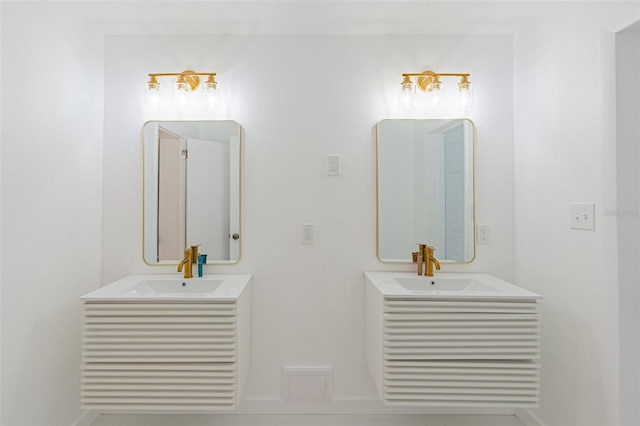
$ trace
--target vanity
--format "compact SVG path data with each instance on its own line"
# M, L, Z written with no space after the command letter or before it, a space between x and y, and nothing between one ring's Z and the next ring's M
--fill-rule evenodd
M249 367L251 356L251 274L207 274L200 278L184 279L178 274L141 274L129 276L82 296L83 312L81 382L81 409L124 412L131 411L161 411L184 412L224 410L232 409L238 403Z
M540 315L537 307L541 296L484 273L463 273L433 272L428 261L426 276L411 272L365 272L365 336L366 360L380 396L386 405L422 407L537 407L539 403L540 351ZM380 120L376 127L377 159L377 253L383 263L406 264L429 258L436 266L469 263L476 258L475 191L475 125L467 119Z
M406 272L365 272L365 336L366 360L378 391L385 404L401 406L478 407L536 407L539 403L540 338L540 316L537 302L541 296L484 273L437 273L432 277Z

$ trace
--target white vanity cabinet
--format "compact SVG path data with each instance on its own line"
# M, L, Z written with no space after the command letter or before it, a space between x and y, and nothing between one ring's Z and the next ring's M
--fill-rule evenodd
M459 407L534 407L539 405L540 336L540 321L536 297L509 298L487 292L478 295L436 291L415 291L410 294L395 294L391 286L366 277L365 281L366 305L366 356L368 365L382 399L389 405Z
M232 409L238 402L249 367L251 350L251 289L248 283L240 290L237 298L223 300L189 297L184 299L144 297L136 300L127 299L95 300L87 297L83 301L82 359L81 370L81 408L105 412L112 411L171 411L178 412L222 410Z

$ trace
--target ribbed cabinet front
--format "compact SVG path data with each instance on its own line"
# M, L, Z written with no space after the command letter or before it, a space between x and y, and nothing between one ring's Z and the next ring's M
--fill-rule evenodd
M200 303L196 302L90 302L84 301L84 324L82 336L81 403L83 409L102 410L163 410L182 411L228 409L233 408L237 400L238 368L238 335L237 304L233 302Z
M539 404L540 332L538 307L536 301L470 300L454 300L384 297L371 285L366 286L366 335L367 361L382 399L389 405L469 407L533 407Z
M476 301L385 300L384 317L384 397L389 403L403 405L524 406L535 406L538 402L539 385L538 378L540 342L537 307L536 303Z

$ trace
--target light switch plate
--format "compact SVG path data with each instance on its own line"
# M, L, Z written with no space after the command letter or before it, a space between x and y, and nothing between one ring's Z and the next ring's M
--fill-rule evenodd
M570 206L570 223L572 229L591 230L595 230L595 203L572 203Z

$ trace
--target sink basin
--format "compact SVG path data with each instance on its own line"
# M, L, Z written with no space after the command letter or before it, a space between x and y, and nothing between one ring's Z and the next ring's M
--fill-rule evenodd
M475 279L434 277L415 277L411 278L405 277L398 277L394 278L405 288L412 291L435 291L458 292L473 292L484 291L495 292L495 289Z
M227 301L232 302L238 300L244 289L252 279L251 274L206 274L202 277L196 277L184 279L181 274L131 274L84 295L80 299L86 302L113 301L145 301L156 300L164 302L177 301L197 301L212 302Z
M191 294L195 293L199 293L203 294L213 292L222 284L222 280L196 280L198 281L175 279L169 279L167 280L145 280L134 286L129 292L131 294L176 294L187 293Z
M431 299L436 300L505 300L528 301L542 298L542 296L485 273L465 272L436 272L433 277L419 276L414 272L382 272L372 271L365 273L365 280L378 290L385 299L396 299L405 300L413 298L417 300Z

